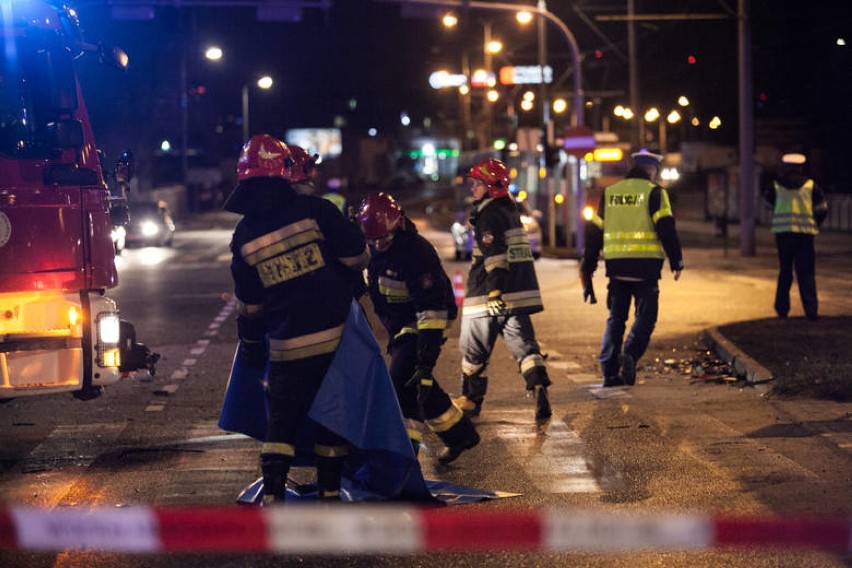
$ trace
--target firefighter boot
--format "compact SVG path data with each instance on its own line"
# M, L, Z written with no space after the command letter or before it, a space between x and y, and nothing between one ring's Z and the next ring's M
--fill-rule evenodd
M547 374L545 366L534 366L523 373L526 382L527 396L534 399L535 403L535 419L536 423L541 424L551 417L552 411L547 390L547 388L551 383Z
M267 506L275 503L283 503L286 498L286 485L288 473L292 462L292 457L281 454L261 454L261 465L263 480L263 506Z
M535 421L540 424L548 420L552 415L552 411L548 394L547 387L540 385L536 385L530 393L535 399Z
M340 490L342 473L346 456L338 456L330 457L318 456L316 461L317 467L317 493L319 502L340 502Z
M486 376L462 374L462 396L454 399L454 403L469 417L477 417L481 414L481 409L487 389L488 383L488 379Z
M445 465L450 463L458 458L464 451L472 448L479 444L480 437L472 421L466 416L462 416L461 420L444 432L435 432L446 446L438 455L438 462Z

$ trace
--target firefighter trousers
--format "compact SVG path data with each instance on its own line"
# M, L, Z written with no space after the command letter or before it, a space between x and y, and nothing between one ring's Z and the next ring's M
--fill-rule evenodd
M334 355L330 353L292 361L275 361L270 364L269 381L267 394L269 403L269 421L265 440L261 450L261 466L264 476L265 492L283 501L287 474L293 459L300 428L306 418ZM315 436L315 449L317 457L317 487L320 498L335 498L339 496L340 478L348 446L344 439L321 425L317 425Z
M514 314L509 316L462 317L460 341L460 347L463 357L463 374L468 377L483 377L498 336L502 336L507 348L518 364L525 381L527 390L532 390L538 385L546 387L551 384L529 314Z
M390 361L389 371L406 424L409 436L416 450L422 440L422 427L424 422L448 447L463 446L472 435L474 428L469 419L464 417L462 411L455 405L436 379L425 397L418 398L418 385L405 386L412 377L417 367L417 334L409 333L393 339L388 346Z

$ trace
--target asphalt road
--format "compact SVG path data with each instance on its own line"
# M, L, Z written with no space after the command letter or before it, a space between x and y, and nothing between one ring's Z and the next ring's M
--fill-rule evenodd
M554 417L544 428L536 428L517 368L500 341L492 359L490 390L478 426L484 441L449 467L439 467L434 458L441 444L430 435L420 461L425 477L521 495L457 508L474 511L591 510L616 516L631 513L697 512L786 516L848 515L852 507L852 469L848 431L823 435L786 435L785 425L802 422L795 408L763 399L760 391L694 381L665 361L696 356L701 331L726 322L771 315L772 263L742 269L734 258L712 260L716 251L686 250L688 269L678 283L667 276L661 284L661 316L650 351L640 363L639 379L633 388L599 390L596 355L606 315L604 306L582 304L574 260L545 258L535 261L547 309L533 320L555 384L551 389ZM139 337L163 356L156 377L130 380L109 388L100 399L81 403L67 395L15 400L0 407L0 504L58 508L230 505L242 488L258 477L258 442L223 433L216 424L237 337L228 266L229 219L178 226L174 247L127 250L118 261L121 285L114 292L124 317L136 323ZM553 554L512 552L359 556L192 554L127 555L77 552L29 553L0 551L0 566L279 566L292 564L326 566L517 566L562 565L607 566L841 566L851 560L821 551L748 549L630 554ZM460 363L457 325L443 352L435 374L447 390L457 394ZM424 218L420 227L442 254L448 274L466 273L466 264L453 262L449 233L430 230ZM842 291L825 291L837 310L852 309ZM596 279L600 299L605 295L604 280ZM837 405L838 417L848 413L848 405Z

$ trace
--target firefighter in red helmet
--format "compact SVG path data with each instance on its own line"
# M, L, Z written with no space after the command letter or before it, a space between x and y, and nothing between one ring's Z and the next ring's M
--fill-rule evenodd
M474 416L479 415L489 382L485 373L497 336L501 334L507 347L517 362L529 396L535 399L535 419L539 424L552 416L547 390L551 383L529 315L544 310L533 261L533 255L516 206L509 193L511 178L509 170L502 161L487 158L473 166L469 172L474 209L471 219L475 240L464 305L462 311L460 346L462 353L462 396L455 401L464 410Z
M446 464L457 459L462 452L477 445L480 439L474 425L452 401L434 377L433 372L449 327L456 318L457 309L451 283L433 246L419 234L414 223L406 217L397 201L385 192L368 195L360 204L357 219L372 251L368 272L368 288L376 314L388 332L389 340L387 349L391 359L389 370L412 443L416 453L422 440L423 422L440 438L446 446L438 456L438 462Z
M300 146L290 144L288 147L290 151L291 164L289 171L288 179L298 193L307 194L312 194L315 190L315 186L313 180L313 172L319 156L317 153L312 155Z
M352 301L351 278L366 267L369 257L364 238L357 226L346 220L331 203L319 197L298 194L288 180L291 152L284 143L267 134L253 136L243 147L238 164L238 184L225 204L225 209L244 215L234 230L231 246L233 257L231 268L238 305L238 328L241 354L249 366L262 369L269 363L268 391L269 421L261 455L265 502L284 501L287 476L294 457L298 432L309 410L339 344ZM319 425L316 438L317 488L320 500L339 500L341 474L348 447L342 437Z

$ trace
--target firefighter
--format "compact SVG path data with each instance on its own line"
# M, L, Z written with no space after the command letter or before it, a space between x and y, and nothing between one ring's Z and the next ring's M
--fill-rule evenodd
M446 447L439 454L438 461L443 464L453 462L464 451L478 445L480 438L473 424L452 401L436 380L433 372L449 327L458 314L451 283L433 246L419 234L414 223L406 217L397 201L386 193L369 194L361 203L356 217L371 249L371 258L368 269L368 286L374 310L389 334L388 353L391 359L389 370L416 454L422 440L423 422L440 438Z
M596 303L592 279L602 249L605 260L606 274L609 278L607 301L609 312L599 358L602 370L604 388L635 384L637 363L648 347L658 316L659 284L664 257L668 257L675 281L679 279L683 266L681 247L668 195L655 181L659 173L662 156L643 150L632 155L634 165L628 172L625 179L605 189L596 214L589 214L586 229L586 246L580 268L584 300ZM635 301L635 319L625 342L624 335L631 301Z
M233 257L231 268L239 308L237 321L241 353L249 366L262 369L269 362L268 392L269 418L266 436L261 448L261 465L266 503L284 501L287 476L294 457L298 431L307 414L340 342L352 299L349 274L362 272L369 260L369 253L359 228L344 218L334 205L319 197L298 194L287 180L290 153L285 144L267 134L253 136L243 147L237 167L238 184L224 205L224 209L243 215L234 231L231 246ZM320 500L338 500L343 463L348 449L344 439L319 425L316 435L317 490Z
M317 154L310 155L305 149L300 146L294 145L287 145L290 152L290 163L288 169L288 180L296 191L297 193L306 194L313 194L315 190L313 178L313 174L319 155Z
M818 303L815 276L815 260L814 239L827 215L828 209L823 190L803 172L807 161L806 156L800 153L787 153L782 156L782 171L780 176L764 194L764 198L773 211L771 230L775 237L779 263L779 271L774 306L776 312L781 319L787 318L790 307L790 291L792 284L794 267L801 300L807 319L813 321L818 319Z
M498 335L502 336L508 349L516 360L525 381L528 395L535 399L535 420L540 423L552 416L547 389L550 384L544 358L537 343L530 315L544 310L534 265L534 258L515 203L509 193L510 174L505 164L495 159L486 159L473 166L467 174L472 184L473 210L471 221L474 231L474 249L462 314L460 345L462 353L462 395L455 402L472 417L479 415L487 391L488 379L485 372Z

